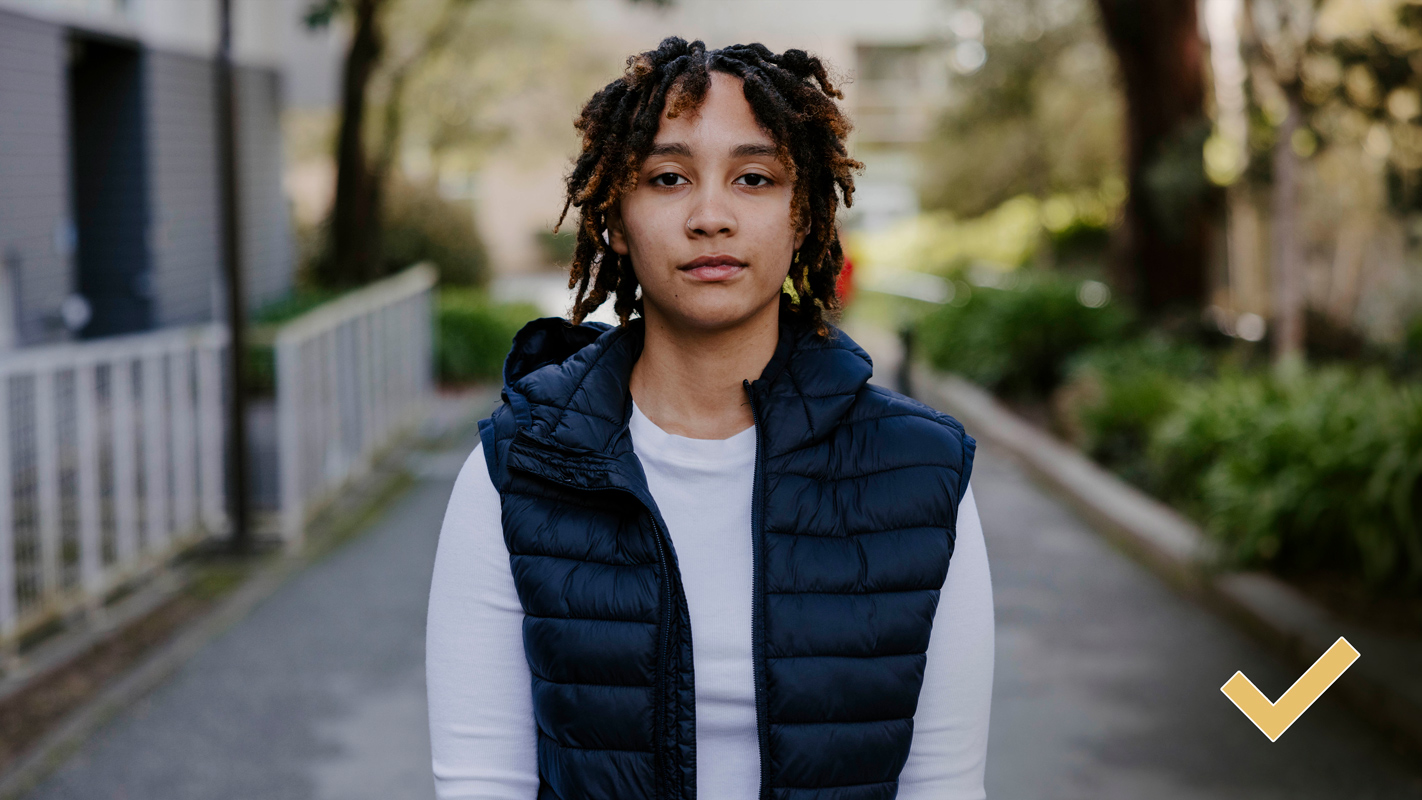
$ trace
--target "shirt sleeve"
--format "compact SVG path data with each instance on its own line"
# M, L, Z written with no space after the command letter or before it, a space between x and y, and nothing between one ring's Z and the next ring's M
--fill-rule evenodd
M438 800L535 800L539 788L530 671L525 658L522 635L523 611L518 599L503 538L499 495L491 482L481 445L466 461L456 481L440 532L429 598L426 639L426 671L433 770Z
M954 554L946 578L928 648L923 685L915 715L910 754L899 778L899 800L981 800L985 798L984 779L994 662L994 618L991 583L983 530L970 485L960 505Z

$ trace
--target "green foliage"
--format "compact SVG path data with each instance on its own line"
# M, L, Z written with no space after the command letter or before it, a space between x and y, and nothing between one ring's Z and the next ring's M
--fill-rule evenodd
M1174 411L1157 425L1149 450L1161 493L1201 519L1235 565L1267 565L1283 569L1352 568L1373 585L1399 581L1414 588L1422 584L1422 396L1415 387L1390 383L1380 372L1359 375L1341 367L1287 375L1230 375L1184 388Z
M1191 220L1197 218L1198 208L1210 190L1203 157L1204 145L1211 131L1211 125L1207 119L1198 119L1193 123L1183 126L1161 142L1144 168L1142 178L1148 201L1145 205L1155 217L1155 224L1169 242L1182 242L1189 237Z
M546 264L555 265L566 268L571 262L576 248L576 236L570 231L565 230L557 233L545 230L535 232L535 240Z
M244 376L248 396L256 397L272 397L275 391L275 351L269 342L249 343L244 364Z
M1086 306L1078 297L1083 283L1054 274L1040 273L1015 280L1012 288L972 287L962 283L954 302L927 316L919 324L917 338L931 363L937 368L957 372L998 393L1016 397L1044 398L1063 380L1068 360L1088 347L1120 337L1129 324L1129 313L1112 302L1096 308Z
M409 182L396 175L391 179L383 196L383 229L381 233L381 272L376 279L396 274L417 263L428 262L435 266L442 286L483 286L488 282L490 271L487 252L475 225L472 209L466 204L443 197L434 184ZM316 287L308 293L331 295L337 290L329 285L336 281L331 260L331 222L328 218L317 225L297 228L299 279Z
M1100 185L1104 179L1122 175L1122 103L1115 76L1115 61L1097 25L1094 3L1078 0L1048 3L1037 0L983 0L959 4L982 14L986 60L975 73L952 76L953 97L921 151L920 193L926 208L974 217L1021 193L1036 196Z
M342 295L344 291L322 288L308 288L296 288L284 296L267 303L252 311L249 316L252 325L276 325L286 322Z
M483 380L498 380L514 335L527 322L541 315L536 307L523 303L507 304L493 303L483 291L468 289L442 289L439 293L436 309L436 364L440 381L446 383L460 383Z
M336 15L344 10L345 3L340 0L318 0L308 4L302 16L302 20L308 29L315 30L321 30L329 26Z
M481 286L487 283L489 270L487 253L475 226L472 210L465 205L443 198L433 184L409 182L397 179L391 181L385 195L382 251L386 274L393 274L422 261L432 262L438 271L440 283L447 286Z
M1398 348L1393 359L1395 371L1400 374L1414 376L1422 376L1422 315L1419 315L1408 324L1403 339Z
M1145 454L1153 432L1174 409L1186 382L1204 377L1211 371L1211 357L1200 348L1171 341L1156 334L1094 348L1071 361L1069 381L1057 395L1057 417L1072 439L1093 458L1137 485L1149 486L1151 470Z
M946 275L972 265L996 267L1004 270L1042 261L1042 246L1050 248L1050 262L1062 267L1096 269L1104 259L1110 227L1125 196L1125 188L1119 181L1107 180L1100 187L1050 195L1043 200L1027 195L1015 196L987 212L971 219L958 219L944 211L922 213L879 231L858 234L851 241L855 262L871 271L880 270L887 272L904 269Z

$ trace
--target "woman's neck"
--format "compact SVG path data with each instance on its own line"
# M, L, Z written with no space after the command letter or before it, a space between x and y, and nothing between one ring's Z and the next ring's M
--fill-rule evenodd
M758 379L777 348L779 333L778 303L740 325L720 331L691 331L671 325L651 308L646 316L644 348L632 371L629 388L640 411L661 429L675 435L701 439L726 439L753 425L753 417L742 381Z

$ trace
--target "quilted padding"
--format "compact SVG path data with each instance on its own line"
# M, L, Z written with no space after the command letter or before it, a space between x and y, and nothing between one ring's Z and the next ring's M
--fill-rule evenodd
M746 384L757 426L757 462L752 535L755 555L754 646L763 800L876 800L893 797L908 753L932 624L953 550L958 505L971 470L974 442L956 421L901 395L869 385L869 357L841 331L825 340L783 322L776 352L759 379ZM628 378L642 347L642 321L619 328L546 319L530 323L518 336L505 367L504 404L480 426L491 474L499 490L511 568L525 613L524 642L533 680L542 798L695 798L695 690L690 623L671 539L631 445Z

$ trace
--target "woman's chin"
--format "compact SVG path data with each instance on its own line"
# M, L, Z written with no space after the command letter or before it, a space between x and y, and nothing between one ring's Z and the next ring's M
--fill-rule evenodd
M663 315L673 327L702 332L717 332L732 329L752 323L756 318L765 312L766 306L740 298L723 297L719 298L705 298L698 302L679 304L669 309Z

